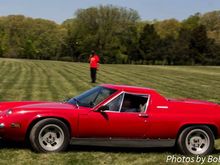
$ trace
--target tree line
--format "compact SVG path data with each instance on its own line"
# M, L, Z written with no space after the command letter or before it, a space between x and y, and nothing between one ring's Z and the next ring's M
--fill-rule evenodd
M58 24L53 21L42 19L35 19L21 15L0 16L0 57L15 58L59 60L87 62L91 50L95 50L100 55L102 63L146 64L179 65L220 65L220 11L214 11L203 14L197 13L182 21L171 19L159 21L155 20L151 21L142 21L137 11L130 9L109 5L77 10L73 19L68 19L61 24Z

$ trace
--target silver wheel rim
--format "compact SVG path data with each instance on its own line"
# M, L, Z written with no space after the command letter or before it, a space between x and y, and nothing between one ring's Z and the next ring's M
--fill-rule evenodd
M54 151L60 148L62 145L64 141L64 133L62 129L58 126L54 124L49 124L45 126L40 130L39 137L38 135L39 142L42 148L47 151Z
M189 152L195 155L200 155L206 152L210 145L210 139L208 135L204 130L200 129L194 129L192 130L187 134L185 142L186 144L186 146Z

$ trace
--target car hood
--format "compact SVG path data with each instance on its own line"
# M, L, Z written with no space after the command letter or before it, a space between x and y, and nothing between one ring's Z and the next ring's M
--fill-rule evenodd
M57 102L48 102L32 101L25 101L21 102L1 102L0 105L0 112L7 109L11 108L16 109L21 109L25 110L30 109L36 109L40 110L45 109L49 110L51 109L55 110L58 109L56 110L67 109L74 109L77 107L74 105L65 103Z
M19 106L31 104L35 104L42 103L41 101L22 101L18 102L0 102L0 112L10 108L18 107Z

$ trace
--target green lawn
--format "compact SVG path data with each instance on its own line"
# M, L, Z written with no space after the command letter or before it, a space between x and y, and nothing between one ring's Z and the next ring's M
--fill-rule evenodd
M26 60L0 59L0 101L27 100L39 100L58 101L68 97L74 96L98 84L105 83L124 84L149 87L154 88L163 95L170 98L191 98L211 101L220 103L220 67L198 66L157 66L135 65L102 65L98 74L97 84L91 84L89 74L89 65L84 63L54 62L56 61L34 61ZM134 149L83 147L71 146L68 151L63 153L43 154L38 154L34 153L27 148L13 143L14 144L0 144L0 164L23 164L46 164L96 164L133 164L137 165L146 164L165 164L168 155L182 156L174 153L175 151L168 149L150 149ZM213 156L218 156L220 152L220 144L218 141L216 146L217 150Z

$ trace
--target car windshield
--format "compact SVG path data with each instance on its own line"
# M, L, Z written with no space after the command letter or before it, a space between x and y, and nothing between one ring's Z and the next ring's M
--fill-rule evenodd
M70 99L70 100L67 101L67 103L74 104L78 106L91 107L91 108L97 105L103 101L111 95L116 92L116 90L100 86L95 87L85 92L80 95Z

